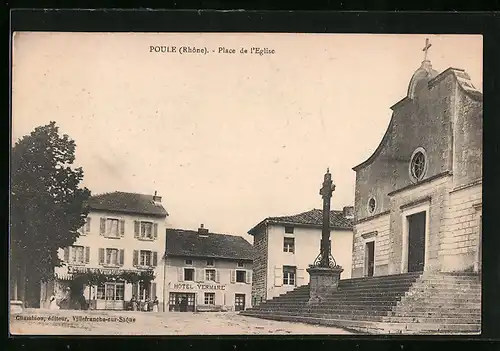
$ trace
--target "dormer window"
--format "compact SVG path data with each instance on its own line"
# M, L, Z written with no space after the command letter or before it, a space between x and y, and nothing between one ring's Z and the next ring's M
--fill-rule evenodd
M285 226L285 233L289 234L293 234L294 232L294 227L292 226Z
M185 265L189 265L189 266L193 264L192 260L190 259L186 259L185 261Z
M214 260L212 259L208 259L206 262L206 266L211 267L215 266L214 265Z

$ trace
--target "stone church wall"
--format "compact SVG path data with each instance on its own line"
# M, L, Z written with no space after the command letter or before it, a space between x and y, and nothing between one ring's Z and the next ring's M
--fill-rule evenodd
M482 186L480 180L467 186L453 189L449 194L450 200L444 220L446 225L444 231L441 243L440 254L442 258L442 267L443 271L455 271L472 270L478 258L478 252L480 237L480 223L482 195Z
M368 220L357 223L354 230L352 273L353 278L364 276L365 252L366 234L377 232L375 239L375 264L374 275L385 275L388 273L389 253L389 249L390 215L387 213Z
M392 206L391 219L390 244L392 249L389 253L389 274L398 274L402 272L403 252L403 236L408 234L403 232L403 217L407 211L420 205L428 204L428 212L427 214L429 221L426 249L428 258L426 270L440 270L439 252L440 246L440 239L444 232L445 228L444 215L449 199L449 192L452 181L451 176L445 174L432 180L400 190L392 194L391 199L391 208Z

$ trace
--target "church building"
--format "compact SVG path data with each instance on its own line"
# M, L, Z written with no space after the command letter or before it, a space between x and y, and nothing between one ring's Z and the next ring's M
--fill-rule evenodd
M389 275L410 272L432 271L451 272L479 272L481 265L482 164L482 94L472 84L469 76L463 69L449 68L439 74L433 67L427 57L411 77L406 97L391 107L393 113L388 127L378 147L367 160L353 168L356 173L354 242L353 247L352 277Z

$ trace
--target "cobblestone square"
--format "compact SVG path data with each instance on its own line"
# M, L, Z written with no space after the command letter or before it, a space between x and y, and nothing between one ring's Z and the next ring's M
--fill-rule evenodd
M153 313L101 311L53 311L32 309L10 317L10 330L12 334L75 335L236 335L240 334L249 335L269 335L320 334L324 335L333 334L351 334L351 332L338 328L297 323L273 321L254 318L240 315L230 312L183 313L179 312L163 313ZM92 317L104 319L109 317L115 319L110 321L91 321ZM31 318L37 320L27 320Z

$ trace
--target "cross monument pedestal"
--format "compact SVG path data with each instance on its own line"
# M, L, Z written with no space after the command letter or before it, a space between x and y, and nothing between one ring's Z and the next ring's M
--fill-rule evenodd
M331 253L330 228L330 202L335 186L331 179L331 175L328 169L324 177L324 181L320 193L323 199L323 208L322 237L320 247L320 253L313 264L307 270L310 276L310 296L309 303L318 303L337 290L340 279L340 276L343 271L342 267L337 265Z

